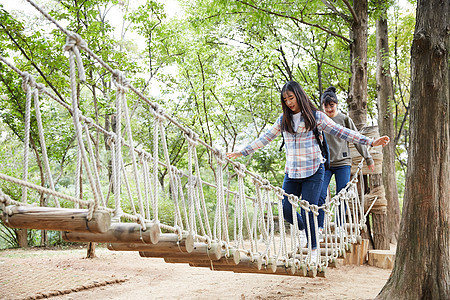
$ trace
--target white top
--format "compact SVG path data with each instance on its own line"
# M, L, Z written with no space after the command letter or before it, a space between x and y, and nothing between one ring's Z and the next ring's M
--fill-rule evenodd
M294 132L297 132L297 130L300 124L301 120L301 112L298 113L294 114L293 113L292 118L294 127L293 128Z

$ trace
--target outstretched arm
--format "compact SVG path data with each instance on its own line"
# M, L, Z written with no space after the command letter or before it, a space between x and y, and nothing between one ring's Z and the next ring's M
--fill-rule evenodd
M381 137L380 137L376 139L372 142L371 146L375 147L376 146L383 146L383 147L387 145L390 141L390 138L387 136L383 136Z
M231 159L233 159L241 157L243 154L240 152L233 152L229 153L226 153L226 156Z
M265 146L270 142L276 138L281 132L281 122L282 116L280 116L274 124L262 135L257 139L250 144L245 147L242 151L229 153L226 154L228 158L233 158L231 159L237 158L242 156L246 156Z

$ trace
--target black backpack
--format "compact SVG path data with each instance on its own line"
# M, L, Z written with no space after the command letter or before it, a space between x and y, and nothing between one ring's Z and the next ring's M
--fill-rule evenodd
M326 160L324 163L325 170L329 170L330 168L330 157L329 148L326 139L325 135L323 132L320 134L316 126L313 130L316 140L321 150L322 155ZM283 139L279 151L281 151L285 143L284 136L282 132L282 137ZM314 115L316 119L316 111L314 111Z

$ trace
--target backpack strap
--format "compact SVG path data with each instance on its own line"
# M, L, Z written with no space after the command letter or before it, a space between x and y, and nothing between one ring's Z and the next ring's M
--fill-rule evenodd
M285 145L285 141L283 132L281 132L282 138L282 143L279 149L279 151L282 151L283 146Z

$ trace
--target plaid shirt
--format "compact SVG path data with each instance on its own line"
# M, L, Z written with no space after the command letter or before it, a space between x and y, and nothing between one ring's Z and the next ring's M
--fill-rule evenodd
M301 115L299 125L295 134L287 132L283 132L285 141L286 159L285 173L291 178L306 178L315 174L319 167L325 160L322 156L319 146L312 131L306 131L305 126L304 119ZM316 116L316 120L319 131L323 131L352 143L358 143L364 145L370 145L374 140L364 136L354 131L337 124L322 112L317 111ZM281 114L273 126L269 129L261 136L243 149L241 153L246 156L263 147L276 138L281 132L281 126L282 116Z

